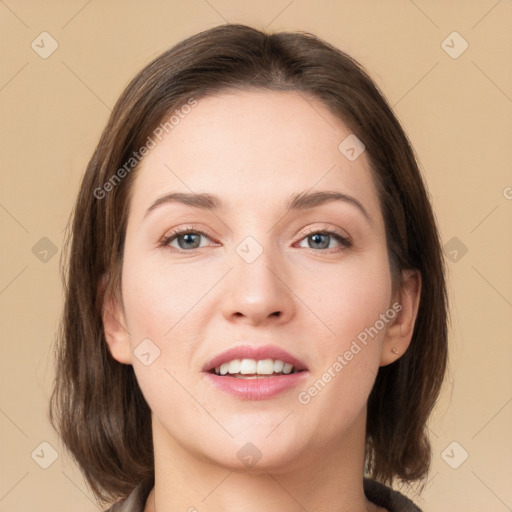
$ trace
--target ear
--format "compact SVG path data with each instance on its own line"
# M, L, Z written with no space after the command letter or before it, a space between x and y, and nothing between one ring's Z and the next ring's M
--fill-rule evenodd
M401 357L407 349L411 341L420 302L421 288L421 275L419 271L415 270L404 270L402 274L403 276L403 284L400 290L396 293L395 298L391 309L397 313L395 317L388 326L382 347L380 366L385 366L392 363Z
M123 308L118 294L106 294L102 309L102 318L105 336L112 357L119 362L125 364L132 364L132 355L129 332L125 326L126 324Z

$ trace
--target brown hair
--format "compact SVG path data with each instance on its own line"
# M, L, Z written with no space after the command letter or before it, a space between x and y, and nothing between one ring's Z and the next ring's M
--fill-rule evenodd
M150 411L130 365L119 364L110 354L104 335L101 312L104 299L118 293L131 186L137 165L127 171L126 164L161 122L188 102L232 88L245 89L252 87L275 90L294 90L322 101L364 143L376 183L385 224L393 286L399 286L402 269L417 269L422 277L420 304L411 344L405 354L394 363L380 368L368 402L366 458L368 475L387 484L397 478L409 482L426 478L432 453L425 425L441 388L447 362L447 301L443 258L434 216L410 143L383 96L362 67L353 58L309 33L266 33L244 25L226 24L195 34L163 53L138 73L119 97L87 168L74 209L73 222L66 246L70 243L68 267L64 268L65 304L56 351L56 380L50 404L50 419L98 498L109 502L127 496L140 481L154 477L154 467Z

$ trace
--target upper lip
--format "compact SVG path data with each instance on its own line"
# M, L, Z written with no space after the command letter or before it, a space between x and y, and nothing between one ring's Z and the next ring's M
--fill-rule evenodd
M267 359L280 360L293 366L296 371L307 370L306 365L301 361L280 347L269 345L259 346L255 347L251 345L240 345L224 351L211 359L203 366L203 371L207 372L219 366L224 363L237 359L247 359L262 360Z

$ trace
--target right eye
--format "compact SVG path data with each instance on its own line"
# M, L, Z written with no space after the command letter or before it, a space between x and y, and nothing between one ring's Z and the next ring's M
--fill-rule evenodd
M163 238L160 245L167 247L171 247L179 252L193 252L201 247L200 242L200 237L205 237L210 240L209 235L198 229L184 228L186 229L179 229L172 232ZM178 247L171 244L176 240Z

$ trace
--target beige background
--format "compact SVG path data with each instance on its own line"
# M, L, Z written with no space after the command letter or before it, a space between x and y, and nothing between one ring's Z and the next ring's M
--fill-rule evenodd
M2 313L0 423L1 441L0 512L57 511L91 512L97 509L80 473L63 450L47 419L47 405L53 377L52 344L60 313L61 289L58 267L63 231L82 173L114 103L129 79L153 57L188 35L227 21L249 23L261 28L312 31L361 60L390 101L414 145L427 181L447 252L452 316L450 375L431 422L434 456L429 482L421 497L409 492L425 512L504 512L512 509L512 352L510 343L512 330L512 173L512 0L452 1L330 1L282 0L274 1L194 0L189 2L81 1L50 1L0 0L1 48L0 102L1 122L0 130L1 158L0 219L2 231L0 302ZM40 34L45 30L59 43L56 51L45 60L30 47L33 40L43 52ZM47 441L59 456L46 470L39 466L50 463L52 448L40 444ZM465 40L470 46L457 58L450 57L462 49Z

